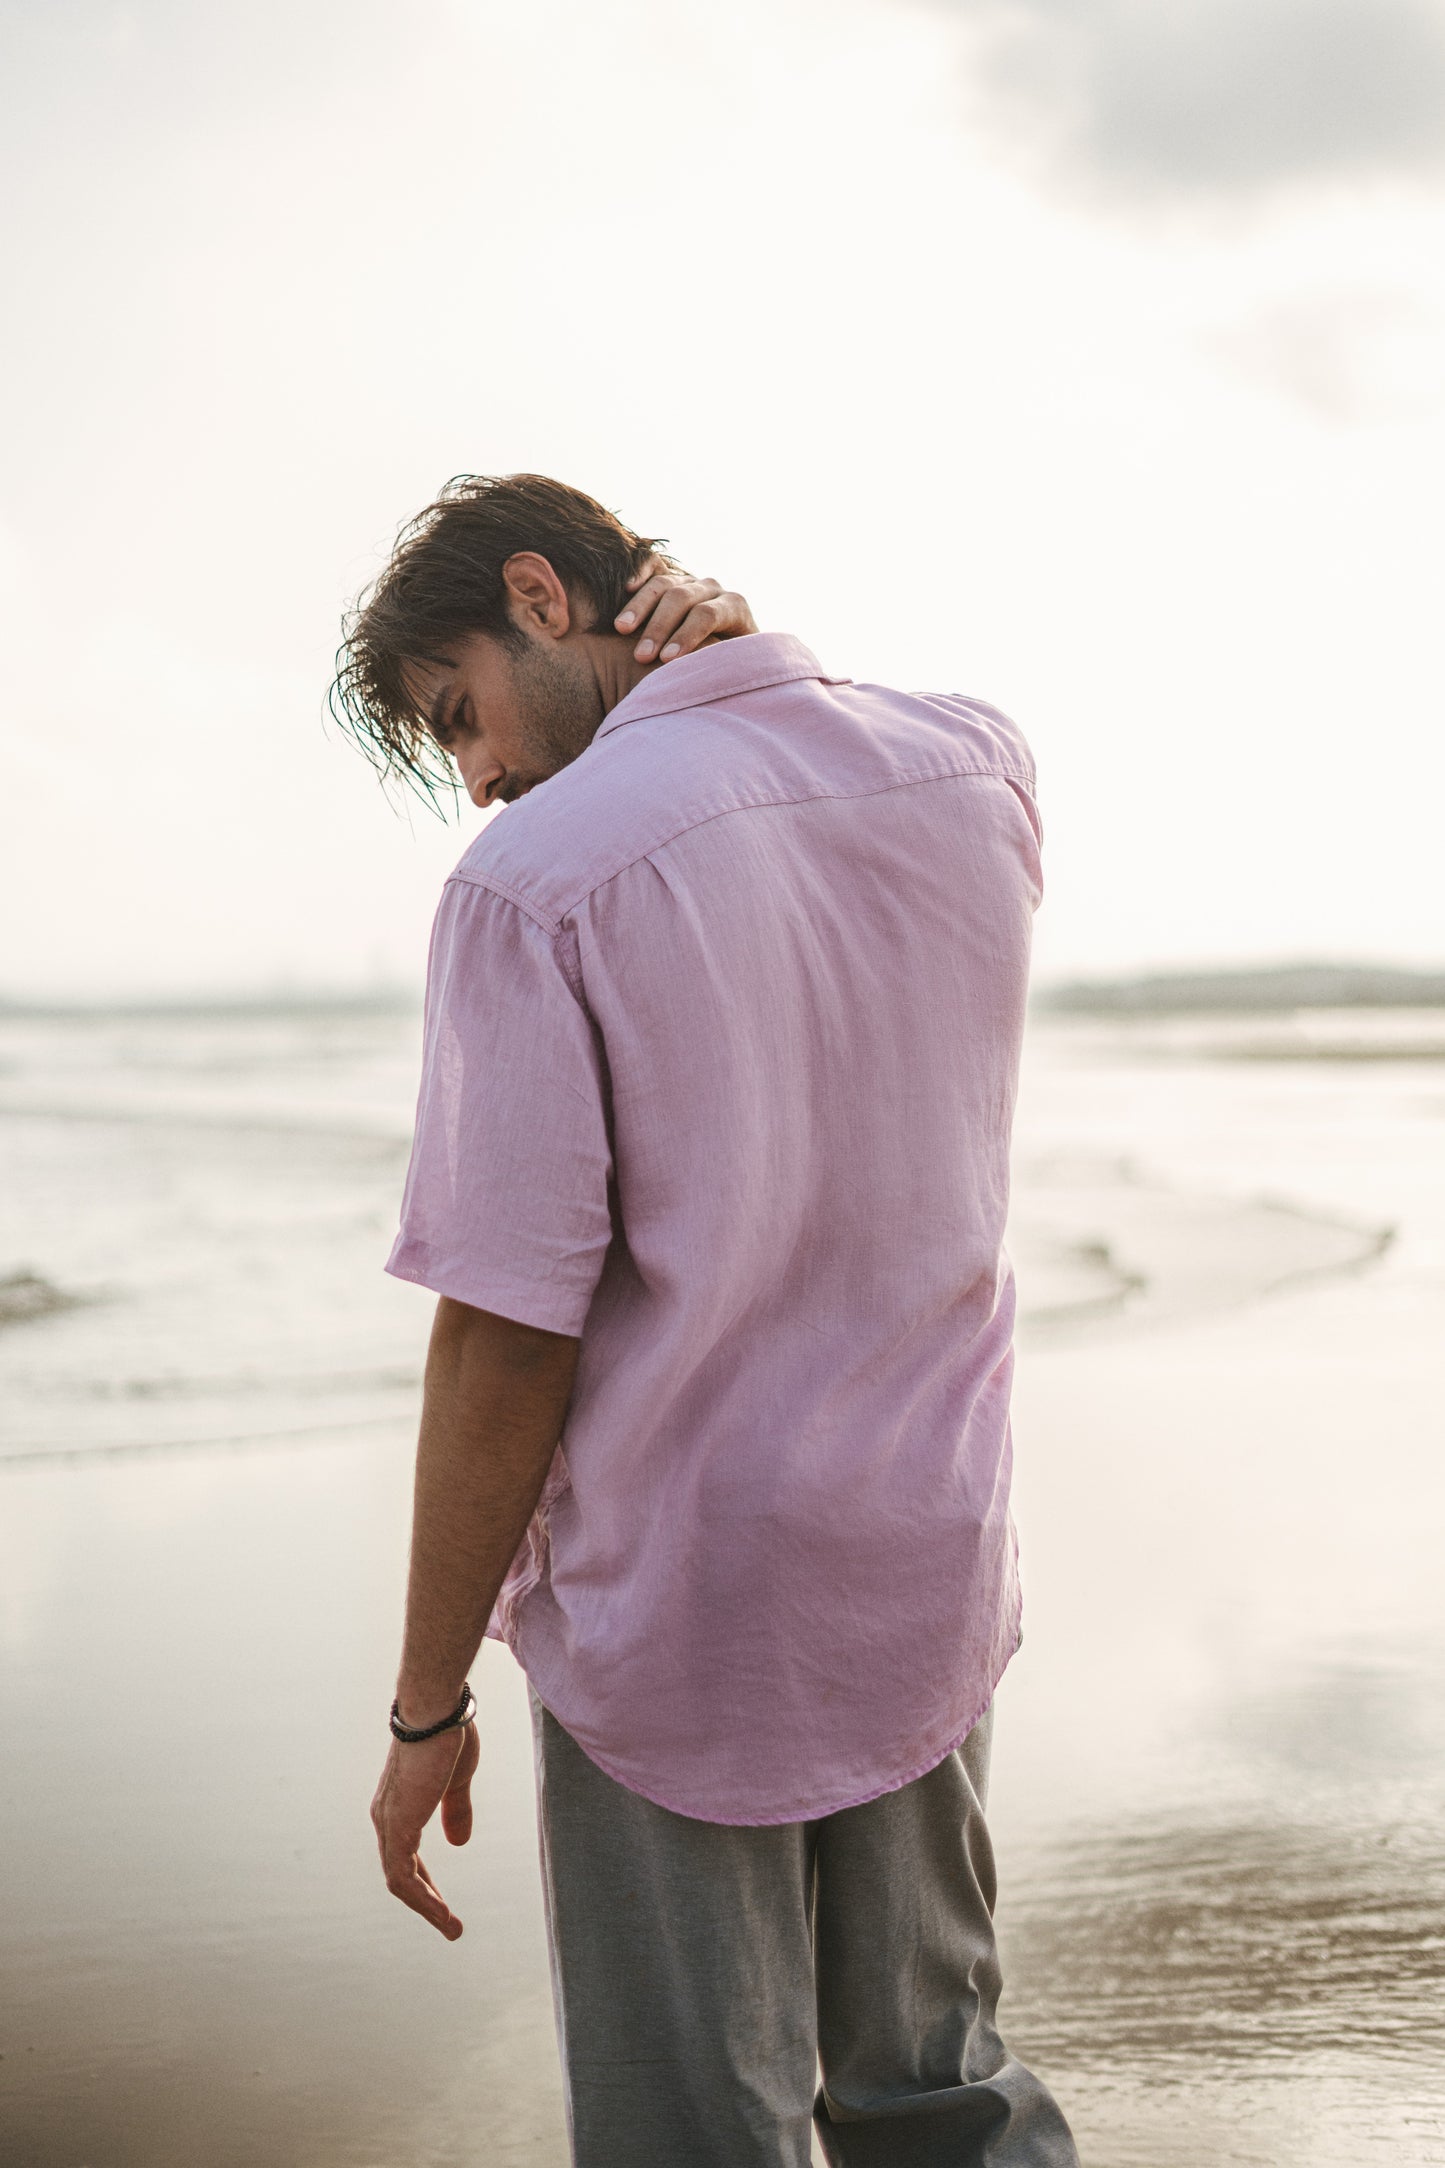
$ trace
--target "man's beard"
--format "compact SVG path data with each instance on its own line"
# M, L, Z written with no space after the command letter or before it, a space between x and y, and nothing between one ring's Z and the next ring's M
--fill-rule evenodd
M524 645L507 649L507 666L515 693L517 736L525 766L510 772L498 795L508 803L573 762L591 742L603 718L602 698L594 677L581 658L568 658L527 638Z

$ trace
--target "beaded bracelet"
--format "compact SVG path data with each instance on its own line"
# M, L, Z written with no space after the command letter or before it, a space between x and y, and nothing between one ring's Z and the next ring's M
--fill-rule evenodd
M477 1705L468 1682L464 1682L459 1702L453 1714L428 1727L416 1728L405 1726L400 1719L398 1700L393 1701L390 1713L390 1729L394 1738L404 1743L420 1743L450 1729L464 1727L476 1718Z

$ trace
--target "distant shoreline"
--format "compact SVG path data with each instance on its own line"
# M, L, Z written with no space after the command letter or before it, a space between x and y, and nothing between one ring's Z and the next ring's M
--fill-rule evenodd
M1034 988L1031 1006L1037 1016L1147 1017L1288 1013L1304 1010L1445 1008L1445 970L1325 961L1158 971L1128 975L1043 982ZM0 997L0 1022L130 1019L249 1020L265 1017L345 1016L414 1013L422 1006L422 988L394 985L359 991L328 988L162 993L106 997Z
M1075 980L1038 987L1032 1003L1036 1013L1106 1017L1295 1012L1302 1009L1386 1008L1445 1008L1445 971L1394 966L1305 962L1249 967L1160 972L1108 979Z
M366 1016L420 1012L423 998L421 989L398 988L352 993L318 989L310 992L180 994L88 999L0 999L0 1024L11 1021L88 1022L112 1020L255 1020L269 1017Z

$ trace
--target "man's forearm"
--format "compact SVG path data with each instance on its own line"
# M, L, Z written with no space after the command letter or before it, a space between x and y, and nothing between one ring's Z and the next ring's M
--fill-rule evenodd
M397 1694L403 1721L419 1727L439 1720L453 1710L503 1580L535 1508L562 1429L576 1366L578 1341L440 1299L428 1354L416 1471L413 1532L403 1652Z

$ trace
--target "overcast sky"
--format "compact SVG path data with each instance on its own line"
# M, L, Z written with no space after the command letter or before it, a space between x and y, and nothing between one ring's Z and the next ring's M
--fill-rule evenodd
M396 818L358 757L321 722L341 606L380 567L396 527L455 472L542 469L579 483L752 597L760 622L804 636L833 670L982 694L1019 717L1039 755L1050 887L1038 941L1045 974L1205 959L1319 955L1445 959L1440 601L1445 433L1445 0L1363 0L579 0L527 8L481 0L250 0L245 7L180 0L0 0L5 400L0 468L0 996L415 981L438 885L471 831Z

